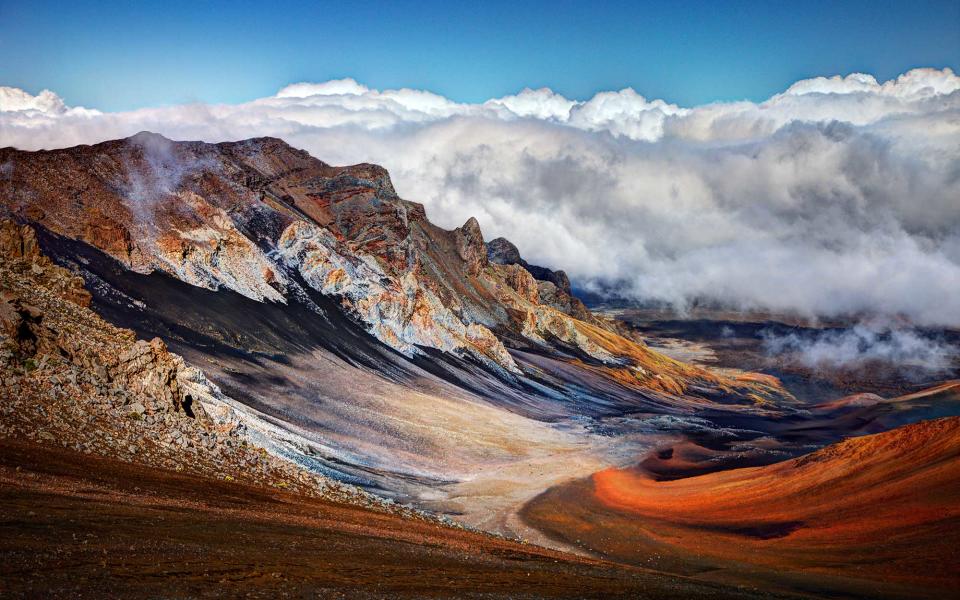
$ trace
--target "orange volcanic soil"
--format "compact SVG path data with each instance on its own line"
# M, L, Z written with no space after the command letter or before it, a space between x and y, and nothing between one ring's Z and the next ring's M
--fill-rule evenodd
M772 465L739 469L667 481L644 469L604 470L585 480L548 491L524 508L524 518L532 525L566 541L576 543L613 558L720 580L740 580L748 573L763 580L762 572L779 573L780 585L804 591L842 590L860 595L937 596L960 585L960 449L960 416L913 424L876 435L853 438L799 458ZM676 454L683 471L685 451ZM671 460L661 458L656 462L660 469Z

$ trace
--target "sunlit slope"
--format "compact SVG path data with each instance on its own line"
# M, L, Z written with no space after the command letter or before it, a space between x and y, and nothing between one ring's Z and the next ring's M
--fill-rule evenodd
M579 539L586 546L615 558L692 572L720 569L743 573L750 568L732 563L742 562L769 569L939 589L956 584L959 565L954 549L960 538L960 418L953 417L917 423L875 435L852 438L799 458L768 466L744 468L663 482L642 469L604 470L586 480L548 491L525 508L524 517L557 537Z

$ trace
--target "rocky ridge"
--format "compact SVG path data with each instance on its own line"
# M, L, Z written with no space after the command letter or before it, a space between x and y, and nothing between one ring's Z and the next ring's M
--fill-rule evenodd
M554 270L531 264L522 258L518 248L506 238L500 237L492 240L486 244L489 262L497 265L512 266L530 274L534 281L534 289L524 295L532 302L551 307L566 315L616 333L642 345L642 339L623 323L594 313L587 308L582 301L573 294L569 278L563 270ZM517 289L516 284L510 283Z
M542 282L550 282L565 294L572 296L571 284L568 275L562 270L554 271L544 267L530 264L522 258L518 248L506 238L500 237L492 240L486 244L489 261L497 264L506 265L516 264L522 267L536 279Z
M783 396L776 382L733 378L672 361L653 352L624 324L593 315L570 291L566 275L527 264L506 239L486 243L475 218L451 232L429 223L422 205L399 198L384 168L367 164L335 168L272 137L225 143L177 142L146 132L127 139L36 153L0 148L0 160L11 166L0 183L1 212L98 248L137 273L164 272L184 282L209 289L226 288L262 303L308 302L303 285L339 299L343 308L380 341L411 358L430 348L476 362L507 380L538 375L518 365L511 349L570 353L594 373L632 389L674 394L703 389L743 398Z

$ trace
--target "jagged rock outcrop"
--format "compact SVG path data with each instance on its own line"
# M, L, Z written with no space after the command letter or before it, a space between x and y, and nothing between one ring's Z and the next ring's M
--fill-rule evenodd
M0 254L10 261L25 261L20 264L29 264L30 268L36 276L48 275L47 285L54 287L58 293L68 300L82 307L89 307L91 300L91 295L84 287L82 278L65 271L51 269L51 261L45 256L41 252L35 231L27 225L20 225L10 220L0 219Z
M537 280L551 282L567 295L572 295L571 287L569 279L565 272L561 270L554 270L527 263L521 256L516 246L507 239L502 237L494 239L487 243L487 251L490 262L505 265L518 264L531 273Z
M574 318L616 331L620 334L630 336L629 332L626 328L599 318L592 314L582 302L572 294L570 280L563 270L554 271L546 268L530 264L522 258L516 246L507 239L501 237L487 242L487 250L489 261L499 265L517 265L529 273L537 282L537 296L540 303L550 306L561 312ZM531 298L533 294L524 294Z
M465 324L445 306L429 288L419 285L416 272L410 271L400 278L385 273L379 262L371 259L366 260L346 252L329 231L305 222L296 222L286 229L280 238L279 252L286 260L287 265L297 270L312 287L324 293L341 297L344 307L370 325L372 333L383 342L409 355L416 353L416 346L432 347L449 352L467 352L495 368L503 368L518 374L519 370L504 347L486 327L478 324ZM474 223L477 234L479 229Z
M19 225L10 220L2 220L0 224L0 254L11 259L37 259L40 255L40 250L35 233L31 227Z
M162 340L155 338L149 342L140 339L117 357L117 364L110 366L110 376L112 380L122 383L124 387L143 397L152 399L150 405L145 407L145 411L171 409L177 412L181 411L191 417L206 418L202 405L194 402L193 397L184 388L181 381L188 378L187 368L182 358L170 353Z
M553 307L561 312L580 320L596 323L606 328L612 328L622 334L626 333L622 328L598 318L577 298L556 285L551 281L539 280L537 284L538 294L542 303Z
M487 252L478 221L472 216L464 225L454 231L458 255L464 261L468 273L472 276L477 276L488 263Z
M534 304L539 304L540 300L539 291L537 282L531 274L524 268L518 264L511 264L506 267L507 279L508 284L524 299Z

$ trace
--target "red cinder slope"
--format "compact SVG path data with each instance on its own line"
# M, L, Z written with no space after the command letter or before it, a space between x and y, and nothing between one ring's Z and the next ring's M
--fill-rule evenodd
M574 533L584 544L611 556L636 562L647 561L650 555L662 558L661 567L678 569L715 568L744 571L735 563L743 562L766 568L827 576L859 579L879 582L878 593L894 589L881 583L902 585L895 589L935 594L959 584L960 560L955 550L960 539L960 418L952 417L913 424L879 434L853 438L796 459L763 467L745 468L671 481L659 481L641 469L599 471L590 480L547 492L524 508L527 521L568 540Z

